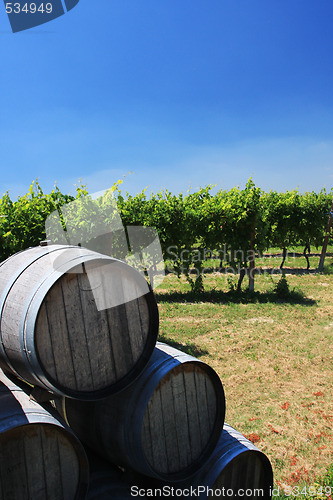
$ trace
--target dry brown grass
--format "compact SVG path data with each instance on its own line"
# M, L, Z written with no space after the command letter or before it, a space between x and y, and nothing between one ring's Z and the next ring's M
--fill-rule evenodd
M188 284L169 275L163 285L163 292L157 290L161 322L160 331L164 340L177 343L187 350L201 353L201 359L211 365L219 375L224 385L227 406L226 421L246 435L255 434L260 437L256 445L269 456L273 467L275 480L282 484L292 484L305 480L313 484L314 478L324 474L333 460L333 275L306 274L299 276L292 274L287 277L290 288L299 287L310 301L301 300L291 303L274 300L269 292L273 285L267 277L259 277L256 281L256 290L260 290L261 296L251 301L246 296L239 302L222 294L206 295L196 301L187 298ZM227 290L226 277L214 275L206 277L206 289ZM176 290L180 296L167 294Z

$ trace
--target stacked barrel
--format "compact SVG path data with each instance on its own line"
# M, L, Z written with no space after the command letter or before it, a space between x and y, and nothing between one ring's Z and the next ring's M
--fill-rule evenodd
M53 246L32 248L14 255L0 265L0 363L3 368L30 383L58 395L82 399L98 399L126 387L142 370L152 354L158 333L158 312L155 299L143 276L125 263L80 247Z
M195 487L203 499L209 490L227 487L237 495L237 488L262 489L261 498L269 498L272 485L272 470L267 457L235 430L224 424L225 400L222 384L217 374L210 366L191 356L157 341L159 321L156 300L144 276L123 262L80 247L53 245L32 248L14 255L0 265L0 365L9 377L0 378L0 458L0 466L0 500L31 498L35 499L86 498L88 462L81 443L89 450L89 455L106 461L99 472L94 465L97 459L90 459L91 476L88 498L107 497L131 498L130 481L145 485L173 485L184 490ZM53 399L53 407L32 401L26 393L30 393L41 401Z
M0 372L0 500L50 499L55 500L71 500L75 498L85 498L88 485L89 474L86 456L81 443L70 429L53 413L51 408L47 410L35 402L14 382Z
M224 395L220 379L211 367L165 344L158 343L146 368L133 384L119 393L95 402L84 402L66 398L57 402L57 408L77 435L92 449L112 462L127 468L128 467L151 477L167 480L183 480L197 471L212 453L222 430L224 418Z

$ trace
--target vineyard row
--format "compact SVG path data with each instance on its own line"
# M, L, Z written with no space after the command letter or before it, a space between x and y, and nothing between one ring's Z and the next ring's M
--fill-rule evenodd
M318 193L310 192L302 194L295 190L280 193L275 191L266 192L261 189L250 179L243 190L237 187L227 190L221 190L213 195L210 185L193 193L174 195L166 190L149 196L144 191L134 196L122 193L119 180L107 193L95 200L90 198L85 186L78 187L76 197L62 194L57 187L49 194L44 193L37 181L32 184L27 194L12 202L7 192L0 200L0 237L1 241L0 256L1 261L19 250L36 245L45 238L45 221L48 215L66 204L78 199L85 200L80 210L76 210L71 223L85 231L87 239L91 230L91 221L98 211L99 220L103 219L104 225L111 224L117 206L124 226L137 225L156 227L165 259L170 258L170 247L175 257L173 263L175 270L194 267L200 269L202 262L198 255L204 249L223 251L226 246L234 251L234 264L247 266L249 252L261 252L271 247L277 247L284 249L302 245L309 250L311 246L320 247L325 236L329 214L332 209L333 190L329 193L324 189Z

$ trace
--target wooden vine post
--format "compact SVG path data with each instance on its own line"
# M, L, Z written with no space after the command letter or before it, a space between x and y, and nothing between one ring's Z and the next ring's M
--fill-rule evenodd
M254 282L255 262L255 252L254 248L255 244L255 222L252 223L251 232L251 242L250 246L251 256L249 266L249 290L250 292L254 292Z
M331 206L327 225L325 238L324 241L321 254L318 268L318 272L322 272L323 270L326 253L330 234L330 230L332 225L333 215L333 200Z

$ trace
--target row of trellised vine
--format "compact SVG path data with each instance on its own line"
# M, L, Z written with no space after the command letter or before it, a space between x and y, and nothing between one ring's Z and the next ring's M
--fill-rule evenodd
M160 239L164 259L178 275L185 273L194 291L203 289L202 274L205 259L212 253L219 258L221 266L242 269L250 267L255 252L261 252L272 247L278 247L284 250L296 246L303 245L305 255L312 246L318 247L322 245L332 200L333 192L327 193L324 189L318 193L312 192L301 194L296 190L279 193L274 191L264 192L250 179L243 190L237 187L227 190L221 190L213 195L211 185L192 193L175 195L166 190L149 196L144 191L134 196L122 193L119 188L120 180L104 195L86 204L84 217L77 210L75 224L85 227L86 239L94 227L90 227L89 209L93 211L100 210L106 226L110 221L110 214L115 212L107 209L117 203L124 226L134 225L151 226L156 228ZM48 215L65 204L74 201L75 197L62 194L57 187L49 194L44 194L37 181L31 185L27 194L13 202L7 192L0 200L0 220L1 260L20 250L37 244L45 238L45 221ZM85 186L78 186L76 198L85 199L88 194Z

